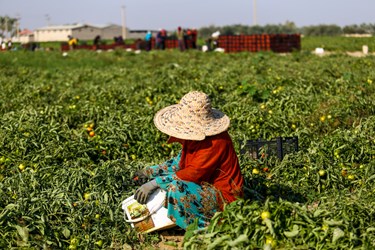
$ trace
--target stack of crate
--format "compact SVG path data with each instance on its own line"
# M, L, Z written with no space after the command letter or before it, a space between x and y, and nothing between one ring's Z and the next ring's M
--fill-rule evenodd
M294 50L300 50L301 48L300 35L294 34L289 35L287 34L280 34L278 35L270 35L271 45L271 50L275 52L283 53L287 52L291 52Z
M165 47L166 49L170 49L177 48L178 46L178 40L176 39L168 39L168 37L165 41Z
M293 137L277 137L273 139L269 140L265 140L259 137L257 140L250 140L240 141L240 146L241 150L240 151L241 155L245 155L253 159L264 158L268 156L275 156L282 160L285 155L298 152L299 151L298 138L297 136Z
M286 52L290 52L294 50L298 50L301 48L300 41L300 35L291 35L281 34L273 35L264 34L260 35L223 35L218 38L218 47L225 49L226 52L238 52L247 51L254 52L263 51Z

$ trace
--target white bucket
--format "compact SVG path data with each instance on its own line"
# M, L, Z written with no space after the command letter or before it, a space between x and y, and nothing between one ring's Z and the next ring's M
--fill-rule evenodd
M367 45L363 45L362 48L362 50L363 54L367 55L368 53L368 46Z
M324 49L322 48L316 48L315 50L315 54L321 55L324 54Z
M147 204L143 205L138 203L134 198L134 195L126 199L122 203L122 208L124 211L124 218L126 222L131 223L131 226L140 232L145 233L149 233L158 230L166 229L171 228L177 225L167 217L167 210L164 206L166 199L166 192L159 188L149 197Z

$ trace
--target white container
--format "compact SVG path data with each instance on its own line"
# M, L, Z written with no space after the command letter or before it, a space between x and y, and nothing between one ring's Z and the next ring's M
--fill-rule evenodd
M363 45L362 48L362 50L363 54L367 55L368 53L368 46L367 45Z
M322 48L316 48L315 51L316 54L320 55L324 54L324 49Z
M134 198L134 195L126 199L122 203L122 208L124 211L124 218L126 222L131 223L131 226L140 232L145 233L149 233L158 230L166 229L171 228L177 225L167 217L167 210L164 206L166 199L166 192L159 188L149 197L147 204L143 205L138 203Z

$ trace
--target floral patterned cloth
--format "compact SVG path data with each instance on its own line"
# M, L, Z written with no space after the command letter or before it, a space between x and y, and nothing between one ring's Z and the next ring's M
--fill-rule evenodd
M208 225L212 216L216 213L215 212L220 210L220 192L213 187L212 185L203 183L201 186L193 182L181 180L177 177L175 172L179 170L179 164L181 157L181 151L177 156L159 165L150 166L146 168L146 175L150 178L154 178L161 189L167 191L166 207L168 211L168 217L180 227L184 229L190 224L193 223L196 218L198 219L198 228L202 228Z

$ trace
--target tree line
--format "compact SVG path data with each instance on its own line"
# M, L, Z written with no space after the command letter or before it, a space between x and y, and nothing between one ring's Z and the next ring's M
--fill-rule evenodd
M221 35L237 35L241 34L245 35L258 34L278 34L282 33L287 34L294 34L298 33L307 36L338 36L348 34L366 34L375 35L375 24L368 24L364 23L359 25L355 24L342 27L337 25L331 24L324 24L300 27L297 27L294 22L287 21L283 24L268 24L263 26L257 25L252 26L244 25L236 24L238 25L230 25L221 27L212 25L207 27L203 27L199 29L200 37L207 37L219 30Z

